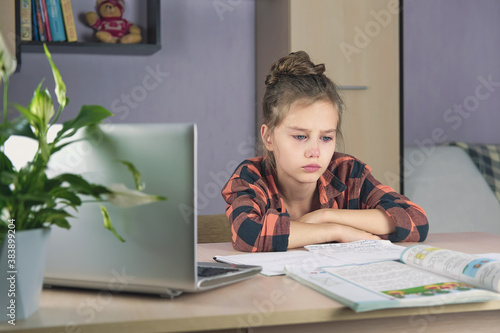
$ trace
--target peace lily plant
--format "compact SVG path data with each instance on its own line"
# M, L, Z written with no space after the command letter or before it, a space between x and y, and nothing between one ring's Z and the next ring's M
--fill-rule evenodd
M57 120L69 101L66 95L66 88L58 69L55 65L45 44L43 49L50 64L55 84L55 94L58 105L57 113L48 89L42 89L43 80L35 90L30 104L26 107L17 104L13 104L20 114L19 118L9 121L7 117L9 76L16 70L16 60L10 55L0 32L0 80L4 85L3 106L3 121L0 126L0 244L12 223L17 231L47 227L54 225L69 229L71 224L67 220L72 217L68 210L75 210L89 199L98 203L102 214L105 228L109 229L119 240L124 241L113 227L107 209L101 203L106 201L121 207L128 207L167 199L160 196L146 194L141 191L141 176L131 162L119 161L132 172L136 186L136 190L128 189L124 184L114 184L107 186L90 183L78 174L64 173L49 179L46 173L51 155L79 140L71 138L78 130L95 126L113 114L99 105L84 105L74 119L64 122L52 141L48 141L48 131ZM5 142L12 136L23 136L38 141L38 147L33 159L17 170L5 152Z

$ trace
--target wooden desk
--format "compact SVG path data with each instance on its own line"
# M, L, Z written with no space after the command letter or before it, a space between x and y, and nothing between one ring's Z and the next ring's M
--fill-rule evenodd
M313 332L326 331L357 332L361 331L374 332L497 332L500 325L500 301L483 303L382 310L360 313L356 313L333 300L284 276L270 277L259 275L248 280L229 286L197 294L185 294L173 300L141 295L121 294L110 294L106 292L61 289L43 290L40 309L26 320L18 320L14 327L5 323L0 324L0 331L24 332L79 333L118 332L122 333L137 332L225 331L230 332L251 332ZM472 253L500 252L500 236L483 233L450 233L430 235L425 243L441 247ZM199 260L210 261L214 255L226 255L238 253L227 243L197 245Z

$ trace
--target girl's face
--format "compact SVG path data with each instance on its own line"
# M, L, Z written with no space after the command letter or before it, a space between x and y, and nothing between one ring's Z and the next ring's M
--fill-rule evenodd
M288 114L280 124L270 134L267 126L263 125L261 129L262 138L266 148L274 153L278 178L281 185L294 185L308 183L315 183L328 167L335 150L335 142L338 120L337 108L328 101L319 101L307 106L296 103L291 106Z

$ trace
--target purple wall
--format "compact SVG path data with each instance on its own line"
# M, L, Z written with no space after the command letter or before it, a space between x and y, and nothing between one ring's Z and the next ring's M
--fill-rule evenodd
M422 142L440 144L445 141L458 140L470 143L500 143L500 1L494 0L469 1L464 0L404 0L404 68L405 146L415 146Z
M195 122L198 126L198 189L200 214L219 214L225 212L225 204L220 195L222 186L239 162L254 154L253 147L255 132L255 90L254 1L223 1L225 6L217 7L218 2L202 0L163 0L161 4L161 28L162 50L150 56L130 56L71 54L53 54L53 58L66 82L70 104L61 117L62 121L74 116L82 104L100 104L116 114L110 121L118 123L183 122ZM49 65L44 55L23 53L22 58L22 70L12 77L9 100L24 105L28 104L34 89L43 77L47 78L47 85L52 93L53 85ZM145 90L143 82L151 70L160 72L155 89ZM126 0L125 17L132 21L126 14L133 11L134 1ZM94 10L95 1L91 0L83 11ZM88 28L83 26L78 29L84 31ZM129 96L128 102L123 98ZM76 10L75 15L82 13Z

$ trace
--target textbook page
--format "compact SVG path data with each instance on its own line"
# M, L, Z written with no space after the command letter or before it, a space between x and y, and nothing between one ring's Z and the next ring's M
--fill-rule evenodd
M500 294L476 288L469 284L457 281L445 276L439 275L394 261L384 261L373 263L331 267L327 266L308 269L297 265L287 265L286 268L288 276L350 307L357 312L388 308L424 306L459 303L480 302L496 299L500 299Z
M234 264L241 264L262 266L261 274L268 276L283 275L285 274L284 267L288 264L300 263L300 265L312 266L319 265L323 265L327 264L331 266L343 265L347 264L346 262L338 259L323 256L307 251L296 250L298 251L276 252L269 252L253 253L224 256L215 256L213 259L219 262Z
M358 312L373 310L381 308L399 307L399 303L396 298L373 291L367 289L329 272L324 269L317 267L306 267L302 265L286 265L285 269L287 276L349 307Z
M396 245L387 240L361 240L356 242L312 245L305 246L305 248L311 252L339 259L351 263L359 263L357 264L389 260L399 260L402 252L406 247Z
M475 255L423 245L415 245L406 249L401 256L401 261L409 265L447 276L483 288L495 291L500 293L500 260L496 259L494 255L490 256L486 255Z

